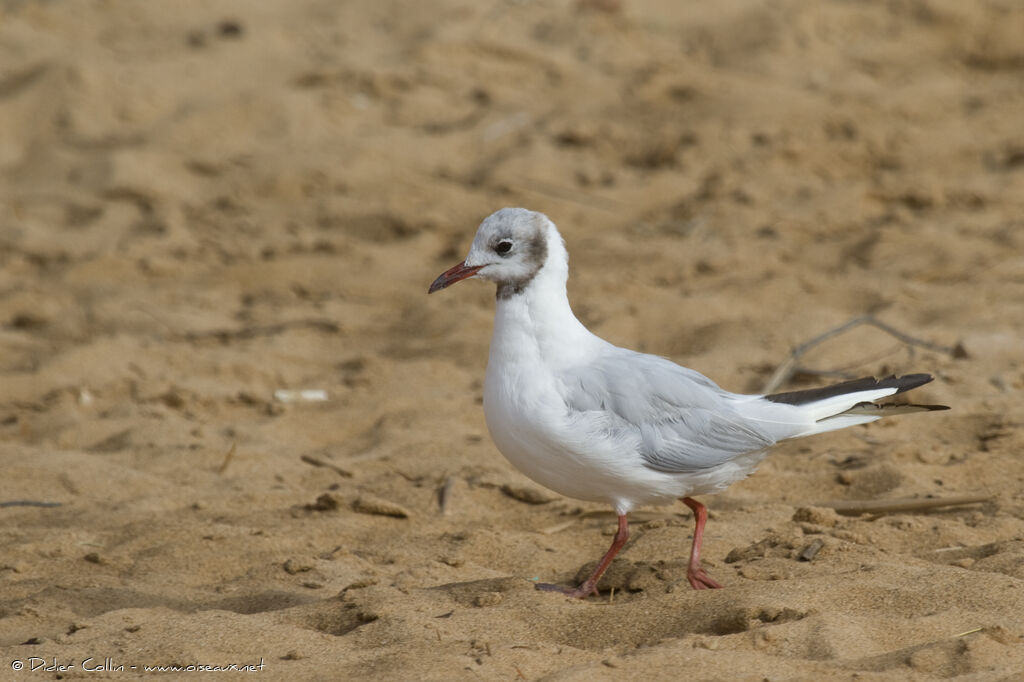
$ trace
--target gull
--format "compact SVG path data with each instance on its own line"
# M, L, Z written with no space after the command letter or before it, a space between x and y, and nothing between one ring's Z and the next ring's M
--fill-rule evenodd
M485 379L483 406L488 429L498 450L527 477L564 496L612 505L619 519L613 542L591 575L576 588L539 583L536 588L581 598L597 592L598 581L629 537L628 513L638 506L681 501L691 509L696 520L686 578L694 589L722 588L701 566L700 553L708 509L692 496L716 493L749 475L777 441L831 431L902 413L948 409L941 405L879 404L875 402L932 381L930 374L864 378L813 389L760 396L728 392L700 373L657 356L617 347L590 332L573 314L567 297L568 253L555 224L544 214L521 208L503 208L481 222L466 259L440 275L430 286L428 294L473 277L496 283L496 309Z

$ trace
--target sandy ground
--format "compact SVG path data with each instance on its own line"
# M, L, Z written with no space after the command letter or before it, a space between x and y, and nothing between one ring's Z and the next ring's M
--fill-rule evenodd
M1007 1L775 2L378 0L374 2L214 0L57 2L0 1L0 502L52 502L0 506L0 677L7 679L128 679L148 665L259 665L269 679L1019 680L1024 678L1024 349L1024 4ZM636 514L633 538L603 585L616 591L580 603L532 589L532 580L569 582L610 543L611 511L548 494L511 468L490 443L480 406L494 289L473 281L427 298L428 283L463 256L480 219L503 205L544 210L560 227L572 254L570 296L581 319L605 339L694 366L731 390L758 391L798 344L865 313L939 347L912 347L867 326L818 345L800 364L858 375L929 371L937 378L913 397L953 407L781 445L754 476L711 499L705 560L726 590L691 592L682 577L693 523L682 504ZM923 511L837 516L823 501L989 495L988 502ZM327 401L297 401L280 391L325 390ZM803 371L786 388L832 380ZM13 673L17 661L67 669Z

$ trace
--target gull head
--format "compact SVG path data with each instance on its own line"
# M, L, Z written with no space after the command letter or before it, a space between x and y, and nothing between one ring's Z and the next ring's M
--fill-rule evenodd
M440 275L431 285L428 293L432 293L465 279L476 277L496 282L498 299L508 298L523 291L548 262L550 250L557 249L564 253L564 248L555 226L544 214L521 208L504 208L487 217L480 225L466 259Z

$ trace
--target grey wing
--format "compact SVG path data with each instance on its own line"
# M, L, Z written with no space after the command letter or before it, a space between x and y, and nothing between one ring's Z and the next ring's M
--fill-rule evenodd
M649 468L668 473L691 473L715 467L744 454L764 449L775 442L770 437L736 420L730 415L699 408L681 408L678 419L640 425L641 439L640 453Z
M733 409L730 395L705 376L660 357L616 349L616 353L560 374L568 410L583 418L591 417L613 440L634 443L648 468L668 473L693 473L719 466L743 454L763 449L776 441L752 423L746 421Z

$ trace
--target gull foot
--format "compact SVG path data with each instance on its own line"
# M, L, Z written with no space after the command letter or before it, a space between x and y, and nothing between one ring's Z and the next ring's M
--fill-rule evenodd
M687 578L693 589L697 590L710 589L719 589L724 587L711 577L702 569L688 571Z

